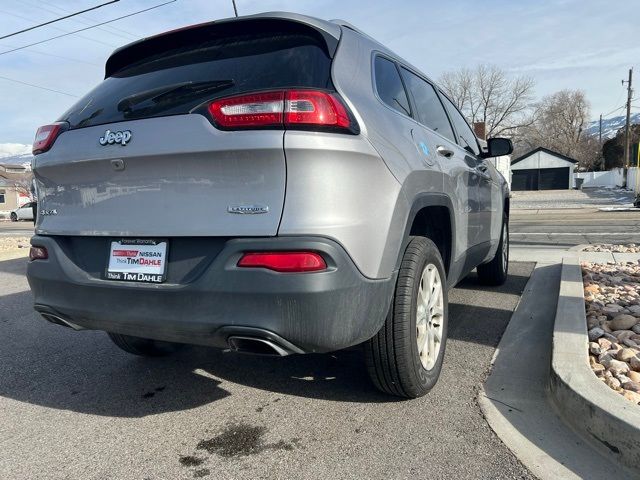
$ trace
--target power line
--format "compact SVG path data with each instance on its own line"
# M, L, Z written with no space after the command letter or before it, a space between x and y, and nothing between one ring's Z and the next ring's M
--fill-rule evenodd
M78 35L78 38L80 38L98 43L112 47L116 47L118 45L111 43L105 42L101 40L81 35ZM32 21L32 19L27 17L16 14L8 11L0 10L0 12L11 16L29 21ZM50 28L63 32L67 33L70 31L54 26L50 26Z
M76 98L79 96L68 93L56 90L45 87L38 85L29 83L14 79L3 76L0 76L0 79L32 87L60 94Z
M89 62L87 61L65 56L60 55L42 51L31 48L29 48L27 52L57 58L85 64L99 67L102 65L95 63ZM15 48L5 44L0 44L1 47L6 48Z
M606 117L620 110L625 108L626 106L626 104L615 109L610 112L606 113L608 114L603 114L603 117Z
M60 35L20 47L0 52L0 55L2 55L33 46L54 40L60 38L84 31L94 28L116 21L129 17L152 10L166 5L174 2L177 0L169 0L169 1L119 17L103 22L80 29Z
M121 0L109 0L111 1L86 9L81 11L75 12L65 16L54 19L40 24L29 27L25 29L8 34L0 37L0 40L23 33L54 23L61 21L65 19L79 15L86 12L98 9L111 4L116 3Z
M30 1L22 0L22 2L40 10L44 10L58 15L62 13L70 13L71 11L48 2L44 5L41 4L44 2L34 3ZM128 40L140 38L140 36L114 26L105 26L103 27L98 27L98 29L112 35L115 35ZM85 25L90 25L96 22L98 20L82 15L72 19Z

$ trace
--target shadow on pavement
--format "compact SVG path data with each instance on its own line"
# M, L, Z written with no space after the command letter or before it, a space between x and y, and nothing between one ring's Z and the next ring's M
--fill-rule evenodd
M322 355L307 355L279 358L242 355L201 347L187 347L170 358L138 358L122 352L110 342L104 333L91 331L77 332L47 323L32 310L32 298L29 290L0 296L0 334L5 341L0 353L0 396L51 408L112 417L141 417L154 414L192 409L227 397L240 385L283 394L334 401L375 403L400 401L376 390L369 381L359 348ZM531 268L521 268L522 274L511 275L506 285L491 291L479 286L472 275L450 294L450 338L486 345L496 345L511 315L511 308L499 308L501 294L520 295ZM24 271L24 259L0 262L0 272L20 273ZM488 305L476 304L479 297Z
M8 260L0 261L0 273L4 273L17 274L22 275L26 273L26 269L28 258L26 257L19 258L13 259ZM1 284L0 288L2 288Z

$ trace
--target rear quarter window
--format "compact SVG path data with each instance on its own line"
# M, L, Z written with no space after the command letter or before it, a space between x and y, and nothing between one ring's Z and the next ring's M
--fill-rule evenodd
M401 79L395 63L383 57L377 56L374 62L374 70L375 84L378 95L383 102L392 108L406 115L410 116L411 112L408 99Z
M243 22L231 28L213 25L209 31L190 38L182 34L180 43L162 42L162 48L119 69L86 95L67 111L59 120L69 122L71 129L128 120L186 113L208 100L250 91L295 87L333 89L330 75L331 61L326 44L320 35L311 28L289 22ZM163 87L175 89L163 94Z

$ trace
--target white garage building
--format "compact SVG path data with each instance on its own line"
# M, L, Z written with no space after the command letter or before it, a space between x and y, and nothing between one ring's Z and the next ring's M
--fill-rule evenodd
M578 161L569 157L542 147L539 147L515 159L511 163L512 177L511 189L515 191L520 190L537 190L570 189L573 185L574 168Z

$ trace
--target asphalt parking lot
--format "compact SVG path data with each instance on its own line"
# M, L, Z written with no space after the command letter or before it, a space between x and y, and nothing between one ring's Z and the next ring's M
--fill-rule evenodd
M478 285L473 274L450 293L450 336L442 377L434 390L421 400L399 401L379 393L369 383L358 350L322 355L271 358L244 356L191 346L171 358L153 359L136 358L119 351L101 332L76 332L44 322L32 310L31 297L24 274L26 259L0 261L0 332L4 340L0 355L0 479L45 479L320 478L533 478L488 427L475 400L496 346L532 270L533 264L512 264L510 277L504 286L492 290Z

